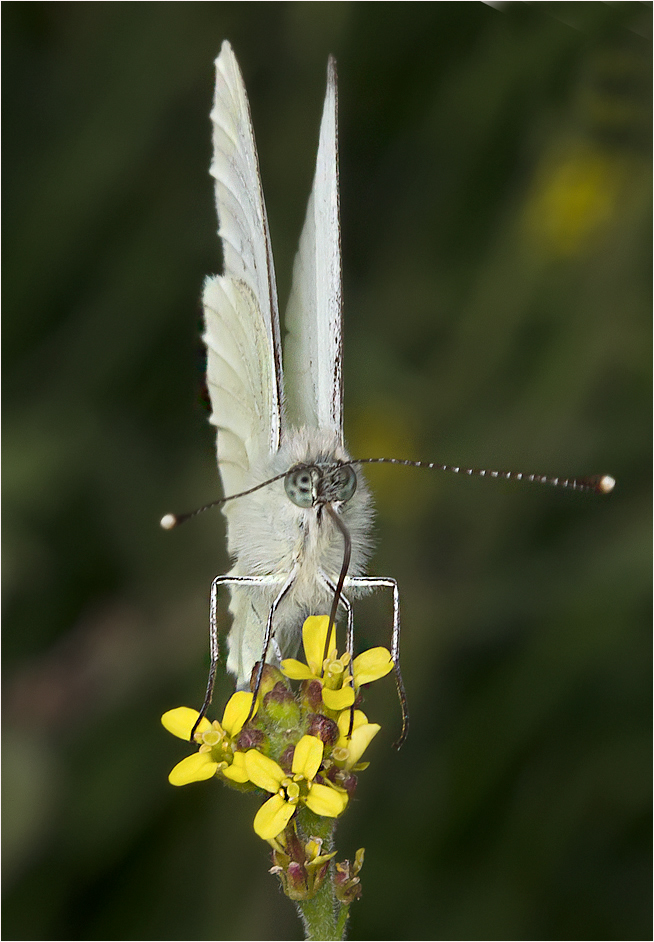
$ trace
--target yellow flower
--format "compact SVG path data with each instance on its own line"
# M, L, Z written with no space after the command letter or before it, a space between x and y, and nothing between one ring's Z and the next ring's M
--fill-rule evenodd
M525 208L525 221L528 233L541 247L556 255L571 257L583 250L593 237L599 236L606 229L619 206L622 172L620 166L613 157L597 148L568 142L565 148L548 156L544 163Z
M294 749L291 777L273 760L254 749L249 750L245 755L245 767L249 780L272 795L260 808L254 820L254 830L263 840L273 840L284 830L301 802L316 814L329 817L337 817L344 811L348 801L347 792L334 786L313 781L322 763L324 746L321 740L314 736L304 735Z
M218 773L235 783L243 784L249 780L245 767L245 754L237 751L234 742L247 719L252 701L252 694L240 690L232 696L226 705L221 725L218 721L211 722L204 716L200 721L193 737L199 746L198 752L180 761L172 770L169 776L169 782L176 786L209 779ZM165 713L161 718L162 725L175 736L188 741L199 714L196 710L186 707L179 707Z
M331 630L328 645L327 634L330 619L326 616L310 616L305 621L302 632L306 664L294 659L285 659L281 665L282 673L293 680L316 680L322 684L322 699L328 709L339 711L350 707L354 704L359 687L385 676L394 668L389 650L380 647L369 649L354 659L350 668L350 655L346 652L339 659L335 643L334 625Z
M381 728L378 724L369 724L365 714L359 710L355 710L352 718L352 711L348 709L342 712L337 721L340 734L332 752L332 759L338 767L350 771L354 768L358 770L367 767L367 763L358 764L365 750ZM349 736L351 722L353 727Z

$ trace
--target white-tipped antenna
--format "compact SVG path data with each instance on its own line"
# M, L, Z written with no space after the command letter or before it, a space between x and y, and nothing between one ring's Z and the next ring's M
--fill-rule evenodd
M386 458L372 458L352 459L346 462L334 462L335 465L344 466L356 464L392 464L400 466L442 471L470 476L475 476L542 484L579 491L584 491L599 494L610 494L616 485L615 479L609 474L572 478L564 478L532 473L466 468L408 459ZM247 490L216 500L193 511L180 514L165 514L160 521L160 526L166 530L171 530L187 520L213 507L222 505L226 502L252 493L284 477L295 468L290 468L289 471L281 473Z
M350 460L352 464L364 464L385 463L425 469L443 471L465 475L543 484L580 491L589 491L600 494L609 494L617 483L611 475L599 475L576 478L565 478L540 474L514 471L466 468L444 464L405 459L387 458L363 458Z
M607 494L611 492L614 488L616 483L615 479L609 475L604 475L600 477L598 484L598 490L600 493Z
M171 530L183 523L187 520L207 510L231 500L250 494L280 479L285 477L288 472L283 472L253 487L246 490L211 502L195 510L180 514L165 514L160 521L160 526L166 530Z

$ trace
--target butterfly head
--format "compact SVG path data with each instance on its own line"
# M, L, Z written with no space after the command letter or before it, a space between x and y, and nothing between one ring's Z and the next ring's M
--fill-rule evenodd
M303 509L328 503L349 501L357 490L357 477L352 465L336 462L328 464L315 464L295 465L284 476L285 491L291 502Z

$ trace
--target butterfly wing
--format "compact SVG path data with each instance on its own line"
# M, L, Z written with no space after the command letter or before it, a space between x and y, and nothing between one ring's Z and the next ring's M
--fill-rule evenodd
M281 445L282 399L281 349L276 286L268 226L248 100L240 70L229 42L224 42L216 62L215 98L211 116L213 128L213 158L210 171L215 181L215 196L223 254L223 274L206 280L203 296L207 358L207 382L212 408L211 422L217 427L217 450L218 464L225 496L238 493L252 484L251 473L254 464L264 468ZM260 655L262 632L268 606L259 598L258 611L247 592L232 592L230 607L234 622L228 638L228 669L236 675L238 686L246 687L253 664ZM243 531L252 532L246 499L227 502L222 509L228 521L228 545L236 563L233 574L245 569L241 560Z
M330 56L328 65L327 88L322 117L315 176L299 247L294 263L292 287L286 314L285 325L288 331L284 347L284 374L286 386L286 413L290 423L299 428L310 427L334 432L342 444L342 388L341 263L338 173L337 118L337 85L335 60Z
M225 495L237 493L249 483L247 476L254 462L275 453L280 445L282 387L280 338L276 285L267 219L248 100L240 70L230 44L225 41L216 62L215 98L211 118L213 126L213 157L211 173L215 181L215 196L224 261L223 274L206 280L203 297L206 328L204 338L207 349L207 380L212 408L211 422L217 426L217 455ZM237 501L224 506L228 519L239 509Z

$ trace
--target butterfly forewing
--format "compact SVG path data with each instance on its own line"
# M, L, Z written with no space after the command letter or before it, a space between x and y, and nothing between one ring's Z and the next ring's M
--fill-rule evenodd
M284 370L287 412L290 423L298 428L309 427L336 433L342 445L342 341L341 318L341 262L339 206L337 126L337 93L335 60L329 57L327 87L321 124L315 176L299 247L294 263L292 287L284 323L288 331L284 346Z

